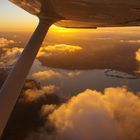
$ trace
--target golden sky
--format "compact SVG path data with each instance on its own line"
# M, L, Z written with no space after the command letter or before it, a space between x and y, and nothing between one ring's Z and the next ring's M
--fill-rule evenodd
M22 9L13 4L7 0L0 0L0 32L9 32L26 31L24 32L35 30L33 29L37 26L38 20L38 18L28 13Z

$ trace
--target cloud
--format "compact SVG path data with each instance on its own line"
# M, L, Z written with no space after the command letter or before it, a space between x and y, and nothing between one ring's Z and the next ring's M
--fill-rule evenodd
M140 40L130 40L127 42L132 43L140 43Z
M34 88L35 89L30 89L26 90L24 94L23 95L23 100L27 102L31 102L36 101L41 98L44 98L46 95L51 94L58 90L58 89L59 88L54 85L47 85L49 86L45 86L40 89Z
M0 63L0 67L8 67L13 65L17 60L23 50L24 49L15 47L13 48L2 48L1 50Z
M136 53L136 59L139 63L140 61L140 49L138 49Z
M47 132L48 125L47 121L43 129L41 127L40 131L32 133L27 139L28 140L66 140L133 140L140 139L140 98L132 92L127 90L125 87L119 87L117 88L106 88L103 93L93 90L87 90L71 98L67 103L63 104L58 108L53 107L46 108L46 113L48 113L48 110L55 110L49 115L49 119L51 123L57 129L52 134ZM42 112L44 116L45 113L45 105Z
M0 55L1 53L0 58L0 67L9 67L13 65L17 60L23 50L23 48L15 47L8 47L8 45L11 45L17 43L13 40L9 40L5 38L1 37L3 38L0 38Z
M82 50L83 49L79 46L70 45L64 44L57 44L55 45L50 45L41 47L39 52L37 56L38 57L47 56L53 54L67 53L71 53Z
M79 71L71 71L66 74L69 78L73 78L80 75L82 73Z
M17 43L13 40L9 40L5 38L1 37L3 38L0 38L0 48L3 47L5 47L11 44Z
M95 40L102 40L100 41L112 40L112 38L110 37L97 37L99 38L95 38Z
M44 117L46 117L46 113L48 116L48 114L53 112L56 108L58 106L54 105L50 104L52 105L43 105L41 109L41 115Z
M45 70L47 71L42 71L36 72L32 74L32 78L38 81L43 81L48 79L59 78L73 78L79 75L80 75L81 72L80 71L76 71L62 72L54 70Z
M120 40L120 42L121 42L124 43L122 42L134 43L140 43L140 40Z
M105 42L96 41L92 44L87 42L83 46L82 44L80 45L84 48L80 51L77 51L73 53L63 53L61 54L57 53L57 55L46 55L46 58L45 55L37 59L39 59L39 60L42 64L44 66L56 68L75 70L76 69L80 70L99 69L112 69L118 71L127 73L131 75L135 75L135 73L134 71L136 70L137 64L134 58L134 54L139 47L138 48L138 44L134 48L131 44L129 47L128 43L120 45L118 38L114 39L116 40L111 40L112 43L108 42L104 43ZM112 46L111 44L113 43L114 45ZM125 53L127 55L124 55L124 51ZM108 52L110 52L109 54L108 56ZM94 47L93 45L94 43ZM119 44L119 48L118 46Z
M138 64L136 72L138 74L140 74L140 49L138 49L135 54L135 58Z
M42 81L48 79L57 78L62 77L62 74L56 71L52 70L48 70L46 71L40 71L32 74L32 76L35 80L40 81Z

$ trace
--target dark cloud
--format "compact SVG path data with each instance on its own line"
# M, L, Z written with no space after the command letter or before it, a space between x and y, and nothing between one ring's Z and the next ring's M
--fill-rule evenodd
M1 140L24 140L32 131L36 131L41 127L44 125L44 121L46 122L47 120L40 116L40 112L43 106L49 105L53 105L55 106L60 104L61 102L61 101L58 96L54 93L52 92L55 92L54 87L50 85L47 86L42 88L40 85L40 84L33 80L26 80L19 99L16 105L12 114L5 130L3 136ZM53 130L55 128L51 127L53 128L48 128ZM27 93L28 91L28 95Z
M75 52L73 53L49 55L39 57L39 59L44 66L54 67L57 68L70 69L74 70L75 69L87 70L88 69L111 69L119 71L128 73L133 75L137 74L135 72L137 68L137 62L135 58L135 53L139 47L137 46L131 46L133 45L126 46L126 44L121 44L123 45L118 44L113 46L107 45L103 46L105 47L96 44L97 46L90 47L84 48L80 51ZM120 45L119 47L116 45Z

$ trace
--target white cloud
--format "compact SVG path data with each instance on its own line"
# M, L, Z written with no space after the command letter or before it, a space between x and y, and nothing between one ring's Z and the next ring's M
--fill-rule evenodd
M0 48L3 47L5 47L11 44L17 43L13 40L9 40L5 38L1 37L3 38L0 38Z
M46 106L46 113L48 113L48 110L55 111L49 115L49 119L52 124L56 127L56 131L52 134L47 133L48 121L46 124L40 131L33 133L29 136L27 140L35 140L33 139L42 140L136 140L140 139L140 98L132 92L127 90L124 86L120 88L106 88L103 93L92 90L87 90L71 98L68 103L63 104L58 108L50 107ZM43 116L45 113L45 105L43 108Z
M1 54L0 59L0 67L8 67L13 65L17 60L23 50L24 49L20 48L15 47L13 48L2 48L1 52L2 50Z
M44 46L40 48L40 50L37 56L38 57L47 56L52 54L67 53L71 53L82 50L83 49L79 46L70 45L64 44L58 44L54 45L47 45L49 46L45 45L47 46L44 45Z
M103 94L99 92L90 90L86 90L85 92L81 93L77 96L72 98L67 104L64 104L50 115L50 119L52 123L54 123L58 131L58 138L60 138L60 140L68 139L93 140L103 140L101 139L112 140L116 139L119 140L131 140L140 139L140 124L139 120L140 116L140 101L139 97L138 97L131 92L129 90L128 92L126 88L106 88Z
M40 81L46 80L47 79L58 78L62 77L62 74L56 71L52 70L48 70L46 71L40 71L32 74L32 76L35 80Z
M42 71L36 72L32 74L32 78L38 81L43 81L48 79L59 78L73 78L79 75L80 75L81 72L79 71L71 71L65 72L54 70L45 70L47 71Z

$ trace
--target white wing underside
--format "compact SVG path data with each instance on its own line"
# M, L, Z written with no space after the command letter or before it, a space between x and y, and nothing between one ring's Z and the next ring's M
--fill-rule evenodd
M62 17L60 21L56 23L56 25L66 27L74 27L72 28L79 27L93 28L98 27L108 27L129 26L139 26L140 24L140 0L43 0L45 1L37 0L10 0L14 3L20 7L21 7L30 13L45 18L55 18L58 16ZM57 14L56 15L50 14L49 16L50 8L52 13L53 12ZM44 2L45 4L47 6L44 6Z

